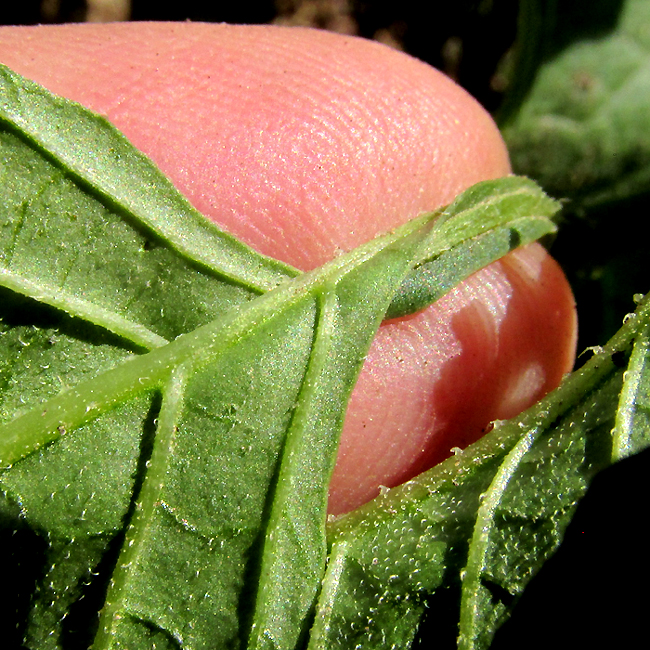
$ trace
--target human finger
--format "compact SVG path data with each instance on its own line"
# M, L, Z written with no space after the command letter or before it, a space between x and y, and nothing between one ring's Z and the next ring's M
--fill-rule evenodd
M508 157L496 127L475 101L440 73L411 58L369 41L307 30L218 25L130 23L126 24L4 29L0 41L0 59L26 76L105 115L155 161L199 210L259 250L307 270L421 213L445 204L473 182L509 173ZM330 495L330 511L342 512L375 495L379 485L393 485L479 435L486 423L508 411L500 406L515 403L519 409L543 395L570 367L575 341L575 318L570 290L559 270L539 247L529 247L513 258L490 267L421 315L382 327L352 397ZM403 373L405 351L412 355L411 372ZM512 334L514 322L531 333L525 337ZM517 373L534 381L516 380ZM485 334L473 340L472 331Z

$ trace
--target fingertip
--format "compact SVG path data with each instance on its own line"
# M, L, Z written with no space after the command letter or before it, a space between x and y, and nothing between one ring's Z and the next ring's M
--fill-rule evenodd
M330 489L329 512L341 515L375 497L381 486L394 487L449 457L453 447L464 448L482 436L491 421L513 417L551 391L572 368L575 355L577 320L572 292L561 269L540 245L525 246L475 274L420 314L382 326L374 342L350 402L337 463Z

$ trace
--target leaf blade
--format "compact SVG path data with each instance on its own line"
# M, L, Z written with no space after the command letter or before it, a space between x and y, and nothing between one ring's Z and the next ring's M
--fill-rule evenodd
M25 136L48 157L57 160L64 168L105 201L163 235L173 248L190 259L233 281L241 283L256 293L273 288L296 273L290 267L256 253L233 237L222 232L196 212L173 188L170 182L141 154L133 149L126 139L103 118L88 111L79 105L52 95L39 86L20 77L3 66L0 70L0 119Z
M494 430L472 446L401 487L385 492L370 504L331 523L328 534L332 550L331 567L327 571L309 649L347 647L345 639L352 638L357 648L388 648L394 643L407 643L417 635L426 611L435 619L431 609L449 597L461 624L459 648L485 648L510 608L515 597L558 545L569 516L594 473L611 462L612 430L624 375L620 355L628 356L650 317L650 304L647 300L609 344L553 393L513 421L498 423ZM540 484L550 497L514 498L518 486L508 480L534 452L540 470L522 474L519 487ZM527 557L515 551L519 537L526 539L528 518L533 525L540 516L553 522ZM544 458L578 456L567 465L579 479L573 484L544 467ZM384 635L381 625L394 607L401 608L403 625L397 641ZM496 511L503 506L521 514L514 528L503 527L503 536L497 539ZM404 544L402 531L411 531L418 542L406 555L415 563L394 572ZM457 636L446 610L444 619L435 620L435 634L445 634L438 627L452 627L447 636ZM581 446L565 432L579 431L590 442ZM401 550L399 554L378 550L394 544ZM511 593L506 607L501 607L503 597ZM499 554L498 549L506 547L512 552ZM541 434L549 426L554 435ZM356 594L352 601L348 595L351 590ZM506 505L504 496L512 497Z
M596 20L587 36L566 44L567 35L573 35L567 25L575 26L575 12L581 10L576 2L558 10L554 34L549 32L551 47L554 36L563 48L541 66L530 92L517 113L504 129L504 137L508 145L514 170L536 179L555 197L570 197L578 210L619 201L647 191L649 186L647 127L647 107L650 100L649 71L647 62L648 40L645 34L650 17L647 5L643 0L627 0L622 3L605 3L592 13ZM598 17L607 19L598 25Z
M639 452L650 446L650 421L648 415L650 408L648 396L650 396L650 330L646 327L639 335L636 340L628 368L625 373L614 431L614 440L612 458L614 462Z
M509 600L517 597L540 566L557 548L577 502L584 494L595 473L613 462L612 449L616 438L613 426L620 408L619 397L624 381L619 356L632 353L646 328L650 311L647 302L636 315L645 325L641 331L629 322L611 343L593 359L588 368L575 374L572 382L568 382L567 391L575 390L591 371L590 384L600 377L593 390L580 399L574 408L553 424L550 434L539 428L530 429L513 450L492 483L479 510L463 582L463 600L461 607L459 649L487 648L497 627L508 617ZM505 555L505 548L518 549ZM602 373L608 365L610 373Z
M441 297L463 279L518 247L556 232L556 227L551 219L559 212L559 204L544 194L537 185L525 178L512 176L493 181L479 182L458 196L450 205L437 212L435 224L416 266L403 283L390 305L385 317L392 318L407 315L425 307Z

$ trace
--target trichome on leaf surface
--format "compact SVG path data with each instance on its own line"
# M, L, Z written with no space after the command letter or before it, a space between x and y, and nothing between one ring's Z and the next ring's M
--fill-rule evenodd
M0 74L1 216L1 337L0 473L3 553L15 574L4 590L11 591L7 643L32 648L257 648L410 647L441 596L456 598L457 618L445 624L459 631L459 648L484 648L535 571L557 546L575 505L596 470L647 445L650 433L647 417L649 304L644 301L612 341L550 396L515 420L499 423L483 439L432 470L326 525L327 486L348 397L374 332L385 315L406 315L439 298L460 280L518 246L553 232L557 205L530 180L514 177L477 184L451 203L306 274L256 253L198 215L154 166L103 119L2 68Z

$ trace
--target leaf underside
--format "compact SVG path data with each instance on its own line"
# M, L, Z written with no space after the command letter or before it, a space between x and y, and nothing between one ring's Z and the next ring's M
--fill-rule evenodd
M476 270L518 246L553 232L557 205L527 179L512 177L475 185L444 210L420 217L307 275L258 254L203 219L140 152L103 119L1 68L0 73L0 193L0 430L2 550L17 578L8 582L8 644L42 650L76 648L241 648L408 647L416 637L425 611L442 590L457 592L463 647L482 647L507 612L506 594L517 595L544 558L557 546L570 512L594 471L616 458L636 451L647 443L647 307L643 307L617 339L553 397L517 421L497 426L487 438L430 472L332 524L326 540L327 489L347 401L371 340L383 317L408 314L427 305ZM610 361L631 355L629 373ZM538 492L529 491L533 469ZM608 434L615 421L616 443Z
M606 347L599 349L585 366L568 377L558 389L516 419L499 423L483 439L413 480L378 497L374 502L336 520L330 527L331 556L324 582L309 648L353 647L366 648L409 647L422 625L450 626L448 620L436 617L436 607L457 619L458 648L487 648L498 626L502 624L530 579L557 548L574 509L596 472L623 456L636 453L650 446L648 387L648 334L650 330L650 300L646 300Z

